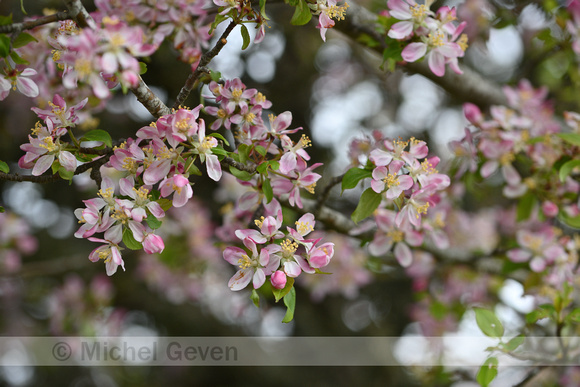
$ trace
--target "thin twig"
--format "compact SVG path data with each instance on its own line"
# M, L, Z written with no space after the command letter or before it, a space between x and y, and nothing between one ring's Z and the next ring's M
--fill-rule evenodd
M203 54L195 71L189 75L183 87L180 91L172 108L177 109L183 105L190 93L196 85L201 75L209 72L206 67L214 57L218 55L227 42L227 38L237 24L234 20L227 27L211 50Z
M443 77L438 77L430 70L426 61L409 63L401 67L405 71L422 75L439 85L455 98L465 101L469 101L481 106L498 105L507 104L507 100L500 86L471 69L464 64L459 65L463 72L462 76L451 71L447 71ZM349 6L345 20L338 22L334 28L357 41L366 36L370 36L378 42L378 46L369 48L382 55L386 46L381 36L374 31L373 26L377 25L378 16L365 8L354 3Z
M69 13L62 11L51 15L40 17L36 19L23 22L0 26L0 33L12 33L19 32L37 27L43 25L59 21L69 20L72 19Z
M318 199L316 201L316 206L317 210L313 213L316 217L318 214L318 209L323 208L324 204L328 199L330 194L330 192L334 186L342 182L342 180L345 174L341 174L343 175L336 176L331 179L326 185L322 191L319 195Z

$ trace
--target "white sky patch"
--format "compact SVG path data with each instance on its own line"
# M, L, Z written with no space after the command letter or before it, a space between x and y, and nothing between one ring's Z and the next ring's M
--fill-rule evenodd
M489 39L487 46L489 57L498 65L504 67L514 67L520 61L523 54L523 44L519 34L515 27L509 26L501 29L490 29Z

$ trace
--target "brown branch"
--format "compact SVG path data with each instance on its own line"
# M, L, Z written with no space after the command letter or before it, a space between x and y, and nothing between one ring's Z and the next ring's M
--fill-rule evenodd
M75 21L79 27L83 28L87 28L94 29L97 27L95 22L83 5L80 0L64 0L66 6L71 19Z
M160 118L160 117L171 113L171 109L168 108L163 101L160 100L149 88L145 83L139 75L139 83L137 87L130 89L136 97L139 102L156 118Z
M14 174L8 174L0 171L0 180L20 182L30 182L43 184L55 182L61 180L63 180L58 173L51 175L43 175L39 176ZM76 168L74 175L77 175L85 172L91 169L98 169L109 160L109 157L113 154L113 150L108 147L106 152L103 156L81 165ZM100 186L100 181L97 181L98 186Z
M328 200L330 193L330 192L334 186L341 183L343 178L345 174L341 174L343 175L336 176L331 179L327 184L319 195L318 199L316 201L316 206L317 210L313 213L316 217L317 216L319 211L318 210L323 207L324 203Z
M242 171L245 171L252 174L256 172L256 168L253 166L240 163L229 157L225 157L221 162L223 164L234 167L235 168Z
M54 14L23 22L0 26L0 33L18 33L24 30L32 29L39 26L59 21L69 20L72 19L69 13L63 11Z
M199 79L203 73L210 73L206 67L214 57L218 55L227 42L227 38L237 24L234 20L227 27L211 50L203 54L195 71L189 75L183 87L180 91L172 108L176 109L183 105L190 93L199 81Z
M408 72L423 75L444 89L455 98L465 101L469 101L481 106L507 104L506 98L500 86L481 75L464 64L459 65L463 72L462 76L451 71L447 71L443 77L439 77L432 73L425 61L420 62L408 63L401 68ZM354 3L349 2L349 7L345 20L338 22L334 28L356 41L366 36L370 36L378 42L378 46L370 48L382 56L383 50L387 47L382 37L373 29L377 24L377 15Z

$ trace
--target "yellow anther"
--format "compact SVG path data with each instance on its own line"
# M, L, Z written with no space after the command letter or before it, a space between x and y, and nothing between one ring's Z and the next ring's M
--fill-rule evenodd
M403 232L399 230L392 230L388 232L387 233L387 237L391 238L394 243L400 242L404 240L404 232Z
M465 52L468 47L469 47L467 43L468 41L468 37L466 34L462 34L458 40L457 39L457 43L464 52Z
M246 269L252 266L252 262L248 256L249 255L243 255L238 261L238 265L240 268L241 269Z
M42 139L42 143L39 143L39 146L47 150L47 151L51 152L57 149L58 147L54 144L53 139L53 138L49 136Z
M257 116L253 113L249 112L245 114L244 117L245 122L252 123L253 123L256 117Z
M423 4L416 4L410 6L410 9L412 17L417 20L421 20L426 16L427 16L429 10L428 7Z
M183 119L175 123L175 126L179 131L184 132L190 129L191 127L191 126L186 119Z
M434 47L439 47L444 45L445 43L444 39L444 35L441 31L437 31L433 33L430 33L428 36L429 44Z
M329 7L324 11L330 18L333 18L340 21L345 19L345 15L346 11L349 6L346 2L343 6L339 6L337 5Z
M388 188L392 188L391 187L400 185L397 175L393 174L387 174L389 175L382 179L385 184L387 184Z
M311 141L307 136L303 134L301 137L300 142L301 146L304 148L306 148L312 145Z
M109 199L113 197L114 192L113 188L110 187L106 189L105 190L101 189L99 191L97 194L97 195L106 200L107 199Z
M217 112L217 116L218 118L223 119L227 117L228 116L227 112L223 109L219 109Z
M144 186L143 186L138 189L137 190L134 186L133 189L133 190L136 194L137 198L137 200L144 201L148 199L150 195L149 194L149 190Z
M258 92L254 97L254 99L258 105L259 104L262 103L266 101L266 98L262 93ZM272 114L269 116L273 116Z
M281 243L281 247L284 255L288 257L289 256L293 255L298 248L299 247L297 243L290 240L286 239Z
M417 211L417 218L419 218L420 214L427 214L428 208L430 207L429 203L425 203L424 205L416 207Z
M314 194L315 192L316 183L314 183L310 185L304 187L309 193Z
M89 59L83 58L81 57L76 59L74 67L78 74L83 78L89 76L92 72L92 64Z
M39 136L38 135L44 128L40 122L38 120L35 124L35 127L31 129L33 135Z
M313 231L314 227L308 222L302 222L296 221L295 224L297 226L297 230L301 235L305 235L307 233L311 231Z
M237 100L242 97L243 91L241 89L235 88L232 92L233 99Z
M500 160L499 160L502 165L507 165L512 163L515 159L515 155L511 152L510 152L503 154L500 158Z
M534 190L537 186L537 184L535 180L531 177L527 177L529 178L525 178L523 182L530 190Z
M262 228L263 223L265 219L264 216L260 216L262 217L258 220L257 218L254 222L255 224L258 228Z
M125 157L123 160L122 168L128 171L132 172L136 172L138 165L136 160L130 157Z

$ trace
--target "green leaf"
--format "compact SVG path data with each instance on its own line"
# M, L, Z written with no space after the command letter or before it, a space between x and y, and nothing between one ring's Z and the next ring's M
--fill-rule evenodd
M348 170L344 176L342 180L342 191L349 189L355 188L362 179L372 176L372 171L366 169L356 168L356 167Z
M553 305L548 304L541 305L535 310L531 312L526 315L526 323L530 324L534 324L539 320L545 318L555 318L556 314L556 311Z
M290 277L287 277L287 281L285 287L281 289L272 288L274 297L275 297L275 301L277 302L288 294L293 288L294 283L294 279Z
M124 228L123 233L122 240L125 245L128 249L134 250L138 250L142 249L142 244L135 239L132 232L129 228Z
M246 171L242 171L230 165L229 169L231 174L235 176L237 178L243 181L249 181L251 180L253 175Z
M580 323L580 308L574 308L566 317L566 322L571 323L571 322L576 323Z
M371 188L367 188L363 193L355 210L351 216L351 219L356 223L366 218L372 214L376 210L380 204L382 200L382 195L376 192Z
M29 63L28 61L19 56L19 54L15 51L11 51L10 54L10 58L17 64L28 65Z
M292 321L294 316L296 301L296 293L294 288L292 287L289 293L284 296L284 304L286 305L287 309L286 315L282 321L284 323L288 323Z
M241 26L241 34L243 39L242 50L245 50L249 45L251 41L249 33L247 28L244 23Z
M210 76L213 81L218 82L221 78L222 77L221 72L212 70L210 70Z
M11 14L7 16L0 15L0 25L7 25L12 24L12 14Z
M559 171L559 177L561 182L564 182L568 176L569 176L573 169L580 166L580 159L575 159L577 160L571 160L567 162L562 165Z
M147 64L143 62L139 62L139 74L142 75L146 73L147 71Z
M260 300L259 295L256 290L257 289L253 289L251 293L251 294L250 298L254 305L258 308L259 308L259 302Z
M267 20L269 19L266 17L265 8L266 4L266 0L259 0L259 4L260 12L261 16Z
M267 151L265 147L258 145L254 148L256 152L262 156L265 156Z
M197 176L202 176L202 173L200 169L193 163L192 162L187 171L189 174Z
M12 43L14 49L15 48L19 48L24 46L32 42L38 42L38 40L28 33L22 32L16 38Z
M522 196L518 202L516 212L516 218L518 222L523 221L529 218L532 213L535 203L536 205L537 198L532 192L528 191L525 195Z
M227 151L222 148L223 147L218 146L217 147L211 148L212 153L216 154L217 155L229 156L230 154L231 153Z
M106 131L99 129L95 129L97 130L92 130L86 133L80 140L81 142L84 141L98 141L103 143L109 147L112 147L112 139L109 133Z
M0 206L0 213L4 213L5 211L4 207Z
M215 18L214 21L211 26L209 33L209 35L212 35L216 27L228 18L227 16L223 15L222 15L218 13ZM220 13L223 9L223 7L220 7L219 9Z
M157 218L152 214L148 214L146 221L149 227L154 230L160 228L162 224L162 221Z
M25 0L20 0L21 6L21 10L25 16L26 14L27 16L27 13L24 8L24 4L23 1Z
M477 324L482 332L489 337L500 338L503 336L504 330L503 326L499 320L491 310L480 308L474 308L476 316L476 320Z
M219 133L215 132L211 133L208 135L219 139L223 141L226 146L227 146L231 145L229 143L224 136Z
M245 164L247 161L249 156L250 150L251 149L249 145L245 144L241 144L238 148L239 160L240 163Z
M481 367L477 375L476 379L479 384L483 387L487 387L493 380L497 374L498 361L496 357L489 357L484 363Z
M161 206L161 207L164 211L168 211L169 209L173 207L172 202L171 200L162 198L164 199L159 199L155 201Z
M7 163L3 161L0 161L0 171L5 173L9 173L9 167Z
M562 212L561 211L558 217L561 221L562 221L569 226L573 228L580 229L580 216L572 217L571 217L566 214Z
M74 176L74 171L69 171L65 169L65 168L61 166L58 170L59 176L64 180L72 181L72 179Z
M272 201L273 197L273 192L270 181L268 178L264 177L262 185L262 190L266 198L268 204L269 203Z
M306 24L311 20L312 16L310 9L307 4L305 0L299 0L298 4L295 9L295 11L291 20L291 24L297 26Z
M561 138L565 141L573 145L578 146L580 147L580 134L574 133L558 133L557 136Z
M10 39L7 35L3 34L1 35L0 36L0 57L4 57L3 58L8 56L10 52Z
M509 342L503 345L504 349L510 352L515 350L516 349L522 344L523 344L525 340L525 336L523 335L519 335L515 337L508 341Z

